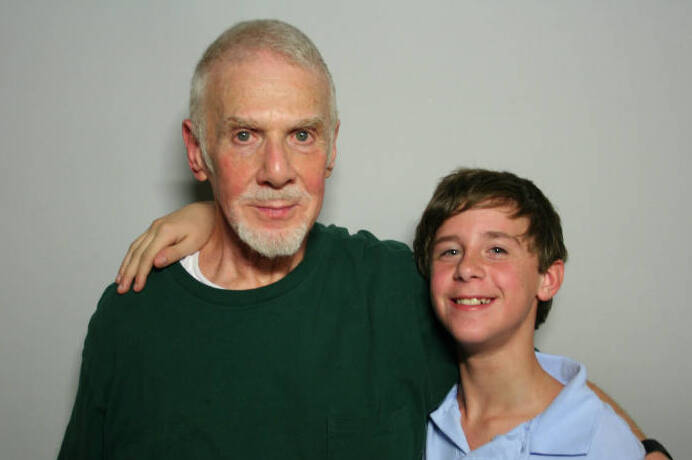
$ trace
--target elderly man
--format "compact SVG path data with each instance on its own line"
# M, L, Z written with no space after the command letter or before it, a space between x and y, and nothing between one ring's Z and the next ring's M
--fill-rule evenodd
M103 458L126 459L285 458L421 458L426 417L455 380L455 369L428 310L427 289L415 271L410 251L401 243L381 242L366 232L351 237L344 229L315 224L323 199L325 180L333 169L338 128L333 84L326 65L310 40L294 27L277 21L255 21L238 24L222 34L205 52L192 79L189 120L182 122L190 169L197 179L211 181L217 214L211 238L198 254L151 275L146 291L119 296L114 285L106 290L89 324L77 396L59 459Z

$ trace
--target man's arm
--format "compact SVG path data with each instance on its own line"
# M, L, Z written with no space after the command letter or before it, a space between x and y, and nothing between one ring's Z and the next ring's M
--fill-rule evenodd
M112 329L103 319L103 305L108 302L108 298L116 295L113 288L109 288L103 296L96 311L90 321L82 355L82 361L77 395L73 409L58 456L58 460L69 460L104 459L104 428L106 413L108 384L111 380L113 357L111 342L108 338Z
M105 417L105 410L95 403L96 398L92 392L92 385L88 373L88 367L83 361L77 395L69 423L66 430L57 460L73 460L100 459L104 458L103 432Z
M215 212L213 202L201 202L191 204L160 218L156 219L145 232L140 235L130 246L126 255L121 264L115 281L118 285L117 291L122 294L129 291L134 279L134 290L138 292L143 289L148 275L153 266L160 268L167 266L200 249L208 239L213 229Z
M641 441L645 440L646 436L643 432L630 416L612 398L591 381L587 381L587 384L591 390L595 392L600 399L610 405L614 410L629 426L634 435ZM656 452L652 452L646 455L646 460L667 460L670 458L663 453L658 451Z

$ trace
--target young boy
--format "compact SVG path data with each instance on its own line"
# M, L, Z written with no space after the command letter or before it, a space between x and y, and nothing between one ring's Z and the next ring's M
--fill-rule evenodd
M586 386L586 372L582 365L567 358L534 352L534 331L547 317L553 298L562 283L567 252L563 240L560 219L550 202L532 182L509 173L475 169L459 169L440 182L417 227L414 250L419 270L429 279L432 304L438 317L457 343L460 383L452 388L443 402L428 418L426 458L430 460L456 458L513 459L578 457L592 459L635 459L644 457L644 450L625 423Z

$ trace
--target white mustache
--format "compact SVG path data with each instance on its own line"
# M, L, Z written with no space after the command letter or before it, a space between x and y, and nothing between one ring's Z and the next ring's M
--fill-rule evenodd
M262 187L243 193L240 198L243 201L251 202L266 201L288 201L290 202L299 201L306 198L309 198L309 194L301 187L297 185L287 186L281 189L275 189L268 187Z

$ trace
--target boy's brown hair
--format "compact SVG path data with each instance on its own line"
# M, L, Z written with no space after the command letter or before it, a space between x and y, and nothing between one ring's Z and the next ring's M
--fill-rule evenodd
M444 177L437 186L417 226L413 246L416 262L420 272L426 279L430 276L432 244L439 228L449 218L467 210L475 208L492 208L506 206L516 209L511 218L527 217L530 221L525 237L528 241L529 250L537 255L539 273L544 273L557 260L567 261L567 251L564 244L560 217L548 199L530 180L521 178L511 173L479 169L461 168ZM552 304L551 300L538 302L535 329L544 322L550 310Z

